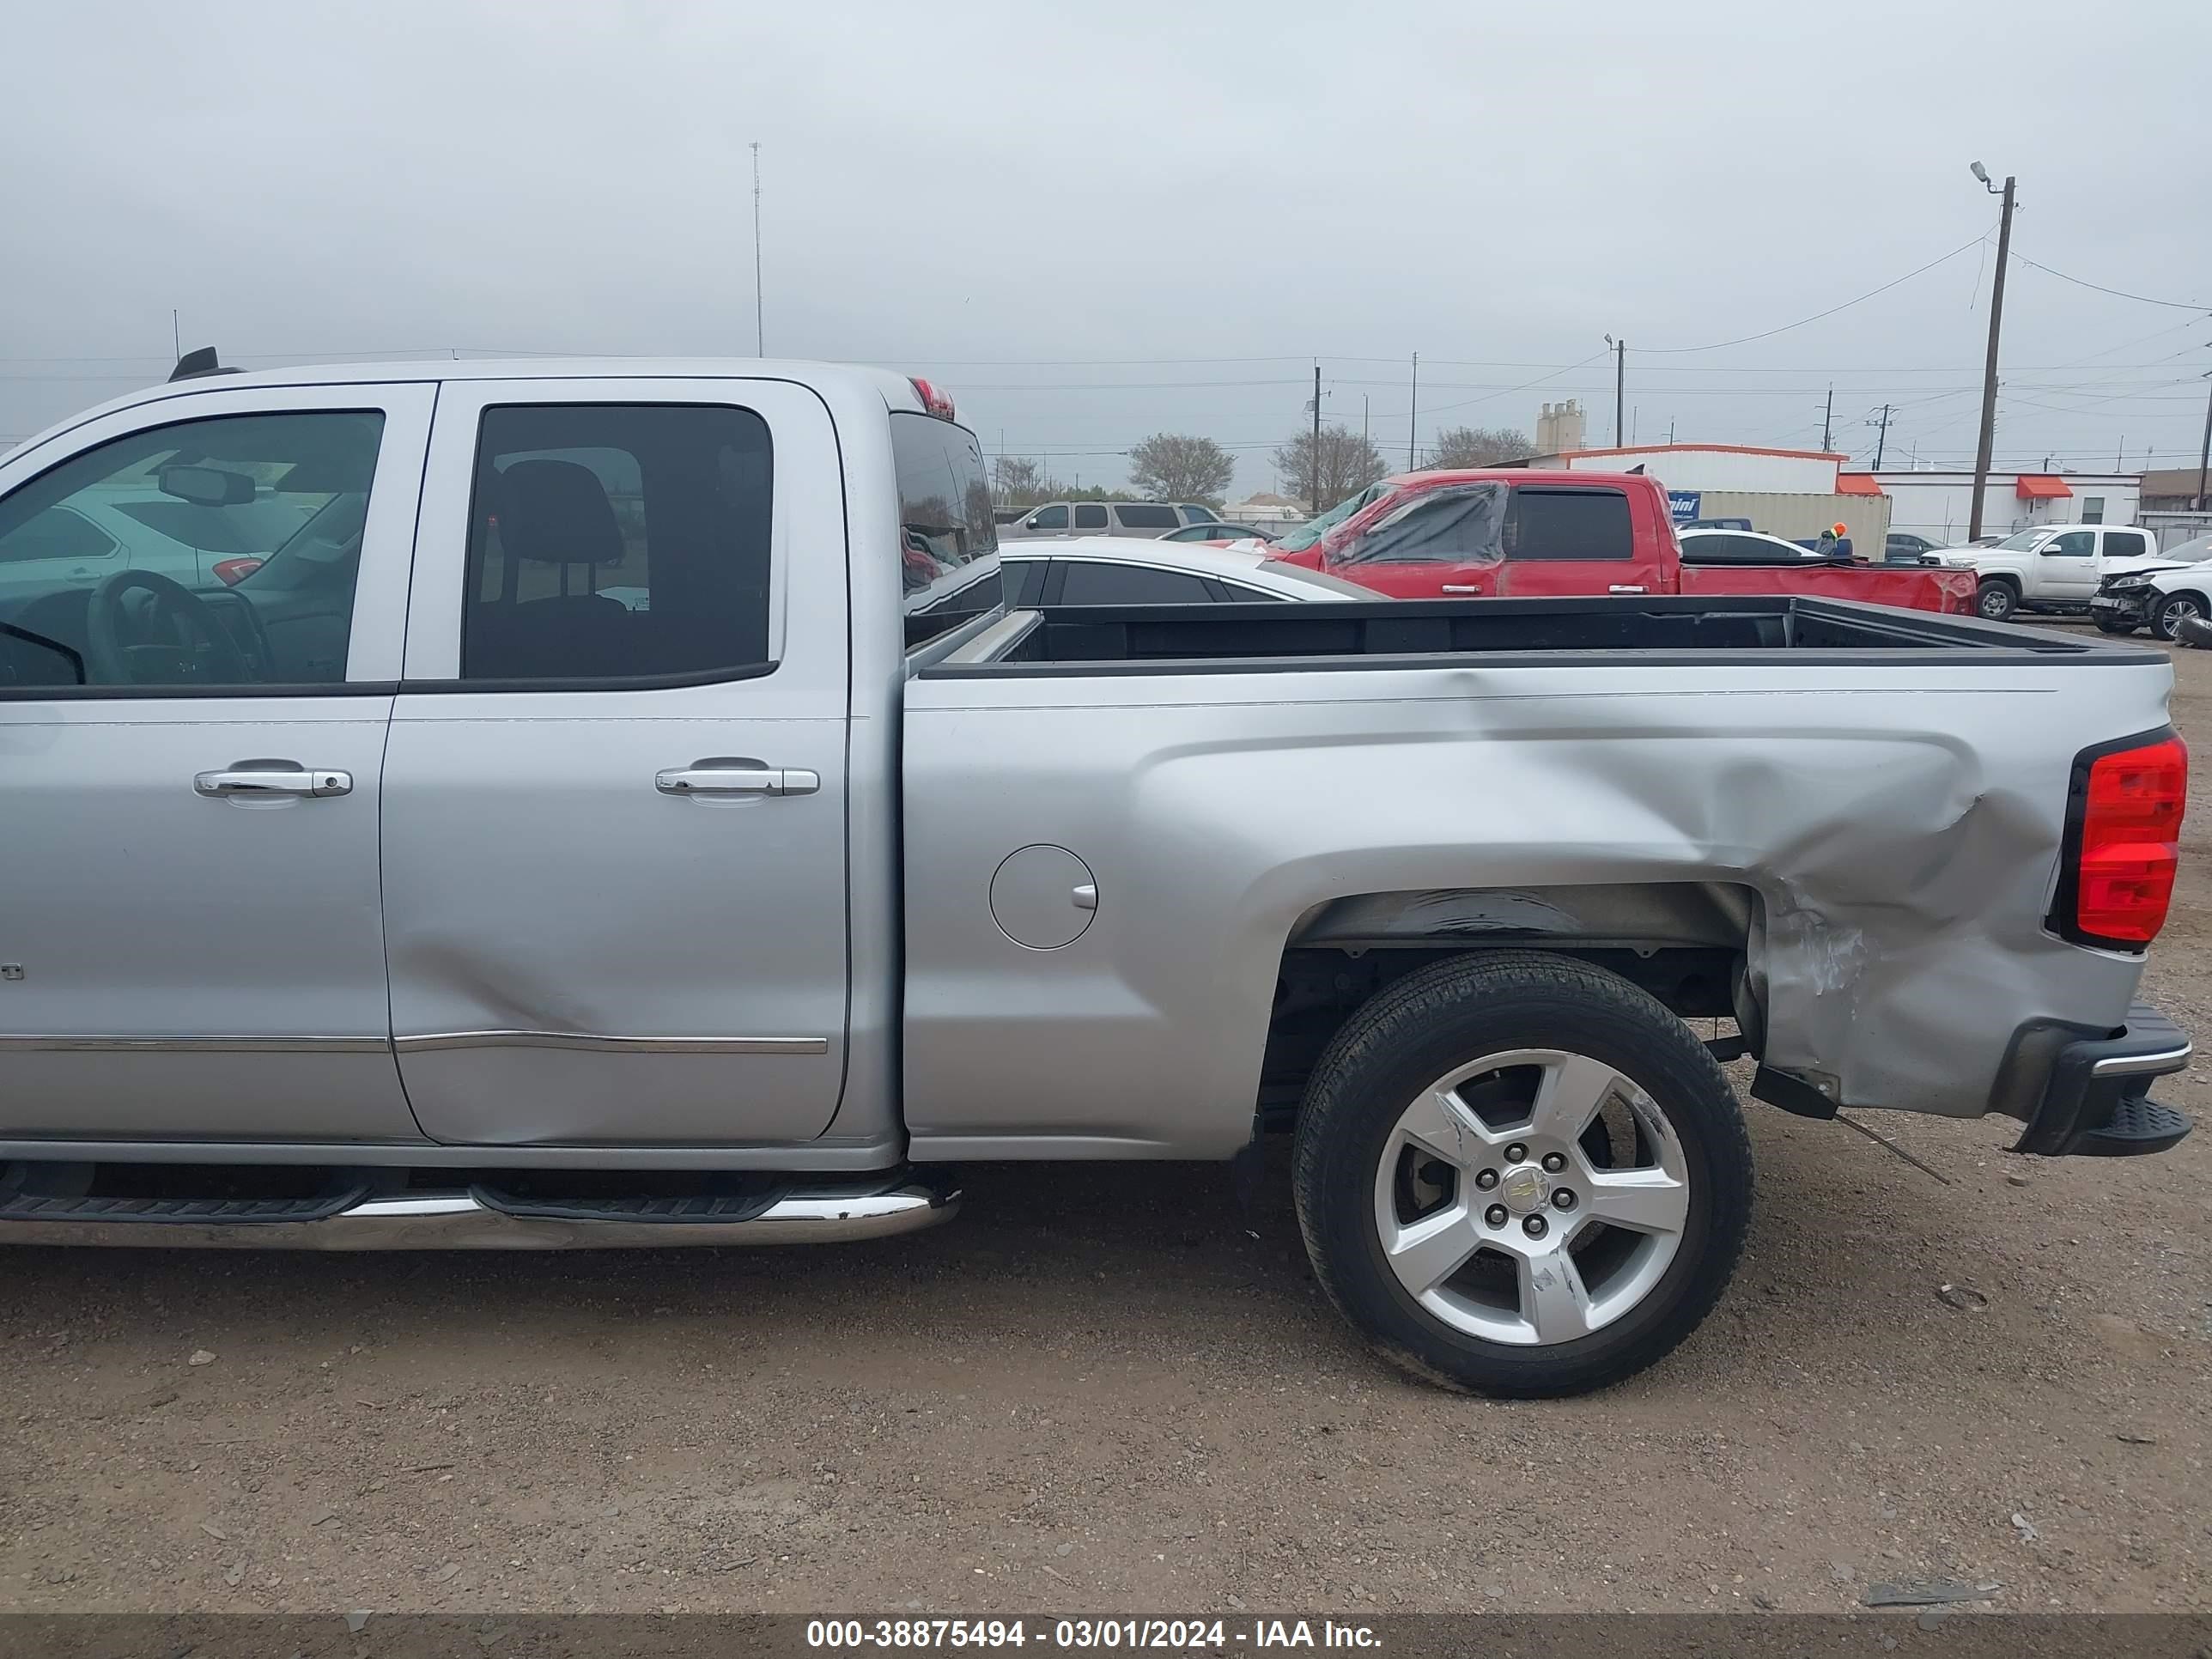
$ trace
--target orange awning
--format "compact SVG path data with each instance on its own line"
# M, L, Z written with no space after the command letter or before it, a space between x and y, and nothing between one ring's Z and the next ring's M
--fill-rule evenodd
M2020 499L2030 501L2065 499L2071 496L2073 492L2063 479L2051 475L2019 475L2016 484L2016 494Z
M1847 495L1881 496L1883 493L1872 474L1838 473L1836 493Z

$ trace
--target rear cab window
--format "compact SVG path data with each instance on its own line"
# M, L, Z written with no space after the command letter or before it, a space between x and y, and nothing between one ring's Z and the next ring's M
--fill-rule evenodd
M895 410L889 417L900 510L901 579L907 647L912 648L999 607L1003 598L989 486L979 442L969 430L936 416Z

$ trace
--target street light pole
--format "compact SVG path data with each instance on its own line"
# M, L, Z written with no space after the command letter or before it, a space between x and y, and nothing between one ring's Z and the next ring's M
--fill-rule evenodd
M1623 445L1625 401L1625 339L1617 342L1608 334L1604 337L1607 345L1613 348L1616 357L1616 399L1614 446L1617 449Z
M1978 539L1983 532L1984 501L1993 446L2002 302L2008 257L2010 228L2015 204L2015 178L2007 175L2000 192L1991 182L1983 164L1977 160L1970 168L1989 192L2002 194L2002 205L1997 259L1992 282L1991 309L1985 366L1984 393L1970 517L1968 541Z
M1415 470L1415 457L1418 428L1418 372L1419 356L1416 351L1412 355L1411 364L1408 448L1407 456L1407 471Z

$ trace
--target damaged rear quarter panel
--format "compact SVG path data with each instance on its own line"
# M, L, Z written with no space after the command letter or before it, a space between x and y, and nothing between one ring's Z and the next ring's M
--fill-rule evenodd
M1314 908L1354 894L1727 882L1759 895L1751 965L1768 1009L1767 1065L1834 1084L1840 1103L1969 1116L1984 1111L2015 1030L2034 1018L2112 1027L2124 1018L2140 960L2066 945L2045 931L2073 756L2087 744L2160 725L2170 672L2162 665L1962 660L1957 666L1797 664L1774 652L1723 665L1640 665L1618 657L1553 665L912 681L906 712L906 1114L921 1152L933 1137L1099 1137L1133 1156L1220 1156L1247 1138L1278 963L1286 939ZM1009 852L1040 842L1073 849L1097 875L1096 921L1073 945L1042 952L1013 945L991 922L989 880Z

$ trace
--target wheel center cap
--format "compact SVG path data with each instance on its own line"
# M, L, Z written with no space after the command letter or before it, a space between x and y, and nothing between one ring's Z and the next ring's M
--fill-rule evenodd
M1541 1170L1532 1165L1524 1165L1511 1170L1504 1176L1498 1188L1500 1199L1513 1214L1524 1216L1541 1211L1549 1197L1551 1183Z

